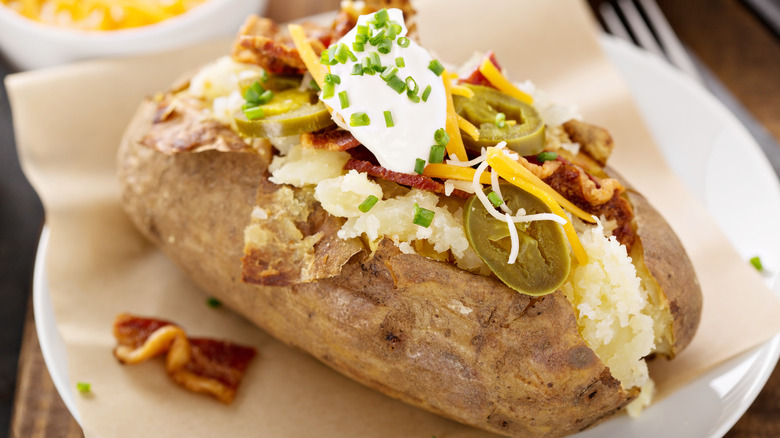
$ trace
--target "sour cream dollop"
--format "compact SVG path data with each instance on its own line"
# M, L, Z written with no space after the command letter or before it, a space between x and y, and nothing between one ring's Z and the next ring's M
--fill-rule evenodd
M334 45L345 44L358 60L330 65L330 74L340 77L332 97L321 100L331 108L334 121L342 127L349 130L357 140L372 152L381 166L393 171L414 174L417 158L428 162L431 146L436 144L433 133L446 127L446 97L442 78L432 71L429 66L433 58L427 50L410 39L407 47L398 46L398 38L405 37L408 32L401 9L388 9L389 23L395 22L402 28L391 45L389 53L379 53L376 47L366 41L363 51L353 51L353 44L356 40L359 26L368 26L370 37L379 31L369 23L375 20L376 13L360 16L356 26ZM406 90L399 94L378 73L358 75L353 73L355 64L362 64L364 58L371 57L372 51L377 53L382 66L397 69L396 76L405 82L409 76L418 84L418 96L422 97L425 89L430 85L431 89L426 101L415 102L407 96ZM350 126L351 117L357 113L365 113L371 122L365 126ZM339 95L344 91L349 104L343 109ZM385 111L390 111L393 126L388 128L385 118ZM397 58L403 58L402 67L397 64Z

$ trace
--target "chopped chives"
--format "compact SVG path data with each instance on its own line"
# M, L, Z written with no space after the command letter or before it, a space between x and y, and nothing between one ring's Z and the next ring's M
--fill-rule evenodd
M375 72L379 72L382 71L381 59L380 58L378 53L376 52L371 52L369 55L370 62L370 66L374 69Z
M221 301L213 297L209 297L208 299L207 297L206 303L209 307L214 308L218 308L222 305Z
M251 107L242 108L244 115L250 120L255 120L264 117L264 111L262 107L256 106Z
M415 166L414 171L418 174L422 174L426 163L424 159L417 158L415 162Z
M331 73L327 73L324 78L325 83L340 84L341 82L340 76Z
M366 113L362 112L353 113L350 117L350 126L355 127L364 126L368 126L370 123L370 118Z
M434 139L437 144L442 146L446 146L449 142L450 138L449 134L442 128L440 128L435 131L434 135Z
M260 73L259 81L264 83L268 81L269 77L269 75L267 71L266 70L262 70L261 75Z
M260 105L265 104L269 102L269 101L273 99L274 94L272 90L266 90L259 96L259 100L258 101Z
M444 159L445 151L445 147L441 145L435 145L431 147L428 162L433 163L442 163Z
M252 106L256 106L260 104L261 95L266 91L264 87L257 81L254 81L245 91L243 95L244 99Z
M349 49L345 43L339 44L335 54L335 58L339 63L343 64L347 62L351 58L355 57Z
M382 41L386 38L385 35L385 31L386 30L382 29L373 36L369 38L369 43L374 46L376 46Z
M385 25L385 24L389 19L389 15L387 10L383 8L375 13L374 19L376 22L376 27L381 27Z
M316 91L320 91L321 90L319 86L315 80L313 79L311 79L309 83L309 88L310 88Z
M494 207L498 207L503 204L503 200L499 197L497 193L493 191L491 191L487 196L488 199Z
M407 92L407 97L414 103L419 103L421 99L419 99L421 98L410 90L408 91Z
M408 91L415 95L419 92L419 87L415 80L410 76L408 76L405 81L406 86Z
M388 39L384 39L377 45L377 49L380 53L385 54L386 54L390 53L392 46L392 40Z
M328 99L333 97L335 92L335 85L331 82L325 82L323 85L322 94L322 98L324 99Z
M87 382L82 382L80 381L76 383L76 387L79 392L82 393L87 393L91 391L91 384Z
M396 65L398 68L402 68L405 67L405 61L403 57L397 57L395 60Z
M760 257L756 256L750 259L751 264L755 269L759 271L763 271L763 266Z
M499 128L504 128L506 124L506 115L502 112L498 112L495 117L495 125Z
M557 159L557 153L548 151L544 151L539 153L536 157L538 161L542 162L549 161Z
M345 109L349 107L350 103L346 91L342 91L338 93L341 109Z
M409 38L405 37L400 37L397 39L397 43L400 47L405 48L409 46L410 45L410 41Z
M355 42L359 43L364 44L368 42L369 38L367 34L358 34L357 36L356 34Z
M358 25L357 28L357 34L360 35L365 35L367 36L369 32L369 27L366 25Z
M437 76L441 76L445 69L443 65L437 60L433 59L429 64L428 68Z
M352 47L353 51L358 52L363 52L364 50L364 43L357 42L353 42L352 45Z
M387 128L394 127L394 123L391 112L388 110L389 111L384 111L384 117L386 124Z
M392 76L396 74L398 71L397 67L387 66L384 70L380 75L381 78L386 81Z
M371 64L371 60L369 57L365 57L364 59L363 57L361 64L363 71L363 73L371 75L375 74L375 72Z
M435 212L421 207L416 203L414 205L414 214L413 223L427 228L431 225L435 214Z
M327 65L334 65L338 63L339 62L337 58L336 59L336 54L338 47L339 46L334 44L329 47L327 51Z
M391 39L395 39L396 36L399 35L402 30L402 29L401 25L394 21L390 24L389 29L389 35L388 35Z
M393 75L386 80L387 84L391 88L399 94L403 93L406 87L406 85L404 81L400 79L397 75Z
M365 213L369 211L378 201L377 197L373 195L369 195L358 207L361 212Z
M422 100L423 102L427 102L428 97L429 97L432 90L432 89L431 85L427 85L422 95Z
M361 64L359 64L357 63L353 65L352 75L363 75L363 68Z

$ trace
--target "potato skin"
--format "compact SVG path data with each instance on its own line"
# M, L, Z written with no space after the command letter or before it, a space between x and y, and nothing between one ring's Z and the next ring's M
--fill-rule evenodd
M555 437L575 433L596 423L624 407L636 394L627 392L579 336L573 309L560 291L537 299L516 293L497 280L474 275L444 263L400 253L394 245L385 241L372 255L366 249L352 257L337 276L289 287L254 286L240 281L244 229L249 222L257 188L264 179L269 157L250 153L210 152L166 156L140 145L139 140L150 129L156 106L150 100L143 104L128 129L117 156L123 206L140 231L163 250L200 287L283 342L306 351L335 370L382 393L454 420L505 435L521 437Z

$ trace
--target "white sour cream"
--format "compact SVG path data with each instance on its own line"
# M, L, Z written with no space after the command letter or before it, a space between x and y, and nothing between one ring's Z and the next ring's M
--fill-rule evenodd
M357 140L372 152L381 166L396 172L414 173L417 158L428 162L431 146L435 144L434 135L436 130L445 128L446 118L446 97L442 78L433 73L428 67L433 57L413 40L407 47L401 47L394 41L389 53L379 55L382 65L398 68L397 77L404 81L410 75L419 86L418 96L422 95L427 86L431 85L431 92L426 102L413 103L408 97L406 91L398 95L378 74L352 75L353 66L371 53L378 50L368 42L362 52L353 51L358 60L330 66L330 73L340 76L340 84L336 85L334 96L322 101L332 109L332 115L337 124L349 130ZM407 32L401 9L388 9L389 19L398 23L403 28L398 36L405 36ZM368 126L350 126L350 117L355 113L365 113L371 119ZM356 26L335 44L345 43L352 51L357 32ZM350 105L342 110L339 96L340 91L346 91ZM374 18L375 13L358 17L358 25L365 25ZM391 111L394 127L386 127L384 111ZM396 60L399 56L403 58L405 67L397 67Z

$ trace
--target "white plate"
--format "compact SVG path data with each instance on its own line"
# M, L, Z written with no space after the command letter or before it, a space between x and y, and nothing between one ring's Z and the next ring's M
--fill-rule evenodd
M658 58L612 38L604 37L602 43L607 54L626 79L645 118L671 166L708 209L745 260L758 254L771 274L766 279L770 287L777 285L780 259L780 233L774 223L780 216L780 189L777 179L758 146L731 113L701 87ZM580 438L603 437L719 437L726 433L748 408L765 384L780 356L780 334L767 343L730 361L648 408L639 419L633 420L625 416L619 416L576 436ZM55 385L71 413L79 421L68 373L65 348L56 327L43 262L48 242L48 230L44 229L35 270L33 300L37 330L43 355ZM745 227L744 217L751 217L751 227ZM733 166L735 159L739 160L740 166Z

